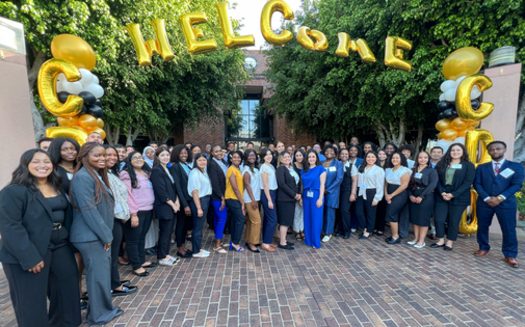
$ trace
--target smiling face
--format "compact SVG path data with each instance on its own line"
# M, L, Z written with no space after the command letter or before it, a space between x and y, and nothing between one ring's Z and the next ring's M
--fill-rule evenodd
M201 148L199 147L195 147L195 149L194 147L192 151L191 149L192 155L194 158L197 154L202 152Z
M199 169L204 170L207 165L207 161L206 157L203 156L198 159L197 159L196 163L198 168L201 168Z
M443 150L440 148L434 148L431 152L431 156L433 160L438 161L442 158L443 154Z
M181 163L185 163L187 161L188 157L188 150L185 148L184 148L180 151L179 156L179 160Z
M372 151L372 147L371 144L365 144L363 148L363 151L366 153Z
M91 166L96 170L103 169L106 165L106 150L101 146L96 146L89 152L88 157L88 161Z
M219 146L215 146L212 150L212 156L217 159L220 160L222 159L222 148Z
M127 157L128 154L125 148L117 148L118 153L118 157L120 161L124 161Z
M230 143L229 145L228 143L228 151L231 152L235 151L235 145L234 143Z
M349 154L348 150L344 149L343 149L340 154L340 160L344 162L346 162L349 158Z
M317 157L314 153L309 153L308 156L308 162L310 166L314 166L316 165Z
M463 149L458 145L454 145L451 149L451 155L452 159L460 159L463 155Z
M48 155L40 152L36 152L33 157L31 161L28 165L28 169L31 175L38 179L46 179L52 173L53 169L53 165Z
M375 155L371 153L366 155L366 159L367 165L372 165L376 164L377 159Z
M296 152L295 154L295 158L296 162L301 163L303 162L304 158L303 154L300 152Z
M393 154L391 158L391 162L394 167L399 167L397 166L401 165L401 159L399 154L398 153L394 153L396 154Z
M353 159L357 157L358 153L358 149L354 147L352 147L351 149L350 147L349 153L349 157Z
M359 141L357 137L352 137L350 143L350 144L354 145L358 145L359 143Z
M291 155L288 153L286 153L283 155L281 160L284 165L289 166L291 163L291 159L292 161Z
M285 150L285 146L284 143L280 142L278 142L277 145L277 149L278 153L280 153L284 151Z
M247 156L247 159L250 164L254 164L257 160L257 156L255 152L251 151L250 151Z
M101 144L104 142L100 134L94 132L90 134L89 135L86 142L95 142Z
M424 166L428 165L430 159L427 153L423 152L421 152L418 156L418 164L420 165L424 165Z
M153 160L155 157L155 150L151 149L147 149L146 151L146 155L148 159Z
M327 160L330 160L334 158L335 154L334 150L332 148L328 148L328 150L327 148L324 154Z
M142 156L138 152L134 154L133 155L131 158L131 163L133 167L133 168L138 169L142 169L142 168L144 165L144 160Z
M65 141L62 145L60 149L61 160L63 161L70 162L74 162L76 159L77 155L77 151L75 147L71 142L67 141Z
M169 151L165 150L160 153L158 157L161 164L166 165L170 162L170 155Z
M106 151L106 159L107 167L110 168L111 168L117 163L118 159L118 155L113 148L108 148Z
M379 160L384 161L388 158L386 157L388 157L386 152L384 151L379 151L378 154Z
M404 156L408 159L411 157L411 151L407 149L404 149L401 151Z
M395 150L394 146L390 144L389 144L385 147L385 151L386 151L388 155L391 155Z
M242 159L240 155L238 153L234 153L232 156L231 161L234 166L237 167L241 164Z
M273 159L273 155L272 155L271 151L267 151L264 157L264 162L270 164Z

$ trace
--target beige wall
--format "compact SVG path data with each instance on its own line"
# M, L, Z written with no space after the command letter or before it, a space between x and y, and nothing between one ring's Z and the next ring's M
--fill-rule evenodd
M26 65L26 59L24 55L3 51L3 59L0 55L0 134L1 138L0 147L0 153L2 153L2 160L0 160L0 188L2 188L11 180L11 174L18 164L21 154L27 150L35 147L35 143L29 93L28 80Z

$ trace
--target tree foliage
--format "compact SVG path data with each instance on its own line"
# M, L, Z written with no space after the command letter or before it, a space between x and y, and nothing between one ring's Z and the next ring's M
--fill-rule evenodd
M484 0L472 1L438 0L320 0L312 5L304 1L304 14L299 19L299 24L324 32L330 43L329 52L319 53L304 50L295 39L283 48L272 48L266 52L270 57L270 68L267 76L275 85L275 93L269 104L301 130L313 133L323 139L344 139L353 135L361 136L373 132L381 145L390 140L401 145L405 140L405 131L412 132L411 137L426 131L427 136L434 138L436 133L433 129L438 113L435 107L440 93L439 86L445 79L441 73L442 63L449 54L457 49L468 46L478 47L485 55L488 64L488 53L502 46L513 45L518 49L516 61L525 61L525 2L521 0ZM389 68L383 64L386 36L400 36L413 42L413 49L405 55L412 61L413 67L411 73ZM337 32L346 32L354 39L364 38L378 60L374 63L363 63L357 53L350 53L350 57L340 59L334 53L338 43Z
M23 23L25 27L31 78L31 71L37 71L44 60L51 57L49 46L55 36L62 33L74 34L86 40L94 49L97 54L97 65L93 71L99 77L106 94L102 99L108 136L112 143L118 140L119 132L137 135L137 131L149 135L159 141L165 141L170 133L184 124L193 125L205 117L219 117L221 110L231 110L238 107L238 98L241 91L240 86L247 77L242 65L244 56L240 50L225 49L215 5L219 0L185 0L181 1L155 0L138 1L124 0L98 0L76 1L52 0L28 0L24 1L10 1L0 3L0 15ZM152 67L140 67L131 40L123 28L130 23L139 23L145 39L156 37L149 22L156 18L165 18L167 35L176 58L170 62L163 62L160 56L154 55ZM207 38L215 38L219 44L220 51L194 56L189 54L178 21L180 15L204 10L208 18L208 24L199 25ZM238 23L234 21L234 27L238 27Z

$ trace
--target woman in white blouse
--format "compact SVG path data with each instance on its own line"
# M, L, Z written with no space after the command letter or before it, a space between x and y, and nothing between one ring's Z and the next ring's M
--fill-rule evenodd
M263 240L261 248L270 252L274 252L277 245L272 244L274 234L277 224L276 201L276 197L278 185L276 178L276 168L272 165L273 155L269 148L261 150L260 156L263 162L260 167L261 187L261 202L263 207L264 215L263 225L262 228Z
M257 253L261 252L256 248L260 241L261 225L261 219L259 209L259 202L261 194L261 183L257 161L257 153L252 149L247 149L245 153L245 161L243 170L244 190L243 198L245 205L245 209L247 216L245 232L246 248L251 251Z
M395 152L390 157L388 164L390 168L386 168L385 175L386 182L385 187L385 199L387 203L385 221L389 222L393 236L386 238L385 241L390 244L400 243L399 228L400 214L402 210L408 202L408 195L407 188L410 181L411 171L407 166L407 159L401 152Z
M201 153L197 153L194 159L194 167L191 171L188 177L188 193L192 195L193 199L190 203L193 219L193 228L192 245L193 257L204 258L209 256L210 252L201 248L203 226L210 202L210 196L212 192L211 182L206 171L208 161L205 154Z
M358 170L358 183L359 191L356 203L356 213L358 217L360 226L364 230L359 239L368 239L370 235L374 230L375 224L377 205L383 196L385 173L383 169L379 165L379 160L376 152L370 151L366 153L365 157Z

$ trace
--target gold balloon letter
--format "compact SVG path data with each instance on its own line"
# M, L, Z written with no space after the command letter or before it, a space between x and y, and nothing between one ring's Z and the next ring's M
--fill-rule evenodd
M154 53L162 56L164 61L169 61L174 60L175 56L171 48L165 29L164 19L156 19L151 22L155 33L156 40L150 39L144 42L139 24L130 24L125 27L131 37L133 43L138 57L139 65L142 66L147 66L151 65L151 58Z
M82 128L78 127L50 127L46 129L46 136L51 138L64 137L68 137L73 139L78 142L81 147L86 142L88 135Z
M269 44L277 46L283 46L287 43L293 38L293 34L289 31L283 30L281 34L278 35L273 32L271 25L271 20L272 16L275 11L280 11L283 15L285 20L290 20L294 19L294 15L292 10L288 4L284 1L280 0L273 0L268 2L267 2L263 9L261 16L261 31L264 37Z
M329 45L326 36L321 32L316 30L312 30L309 28L304 26L299 29L297 36L298 41L301 46L306 49L319 52L323 52L327 50ZM314 43L312 39L313 38L317 41Z
M375 62L376 59L365 40L359 39L356 41L351 40L349 34L342 32L338 33L339 43L337 50L335 52L337 56L342 57L349 57L349 50L356 52L358 52L362 60L367 63Z
M478 110L474 110L471 105L471 90L475 84L479 87L480 91L484 91L492 87L492 81L487 76L480 74L472 75L464 79L457 88L456 101L456 109L459 116L468 120L482 120L492 113L494 106L492 103L488 103L482 102Z
M253 35L241 36L234 36L232 26L228 14L227 7L228 3L217 3L216 7L218 11L225 44L227 48L232 49L249 46L255 45L255 40Z
M470 205L471 221L470 223L467 222L468 214L468 209L465 210L460 221L459 228L459 232L463 234L474 234L477 232L478 226L476 211L476 201L478 196L477 192L472 188L470 192L471 194L471 203Z
M199 12L195 13L186 14L182 15L179 20L182 28L183 32L188 48L189 52L194 55L200 54L212 51L218 50L218 46L217 42L213 39L201 41L197 41L196 35L203 36L202 30L196 28L196 34L191 25L206 23L207 19L205 12Z
M407 60L403 60L403 50L408 51L412 49L412 43L409 41L400 37L393 37L389 36L386 40L385 51L385 65L391 68L397 69L405 71L411 71L412 66L411 62Z
M73 82L81 79L81 74L78 68L73 63L60 59L52 59L45 62L40 68L37 82L38 86L39 95L44 106L49 112L58 117L71 117L77 115L82 109L84 102L82 98L74 95L69 95L65 103L63 105L58 99L56 91L56 81L57 77L60 73L64 73L68 81Z
M481 129L476 129L467 132L465 142L465 144L469 155L470 161L475 165L476 169L478 165L488 162L492 160L490 156L486 147L488 144L494 141L493 135L488 131ZM479 151L479 142L481 141L483 145ZM480 153L480 158L478 162L478 153Z

